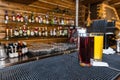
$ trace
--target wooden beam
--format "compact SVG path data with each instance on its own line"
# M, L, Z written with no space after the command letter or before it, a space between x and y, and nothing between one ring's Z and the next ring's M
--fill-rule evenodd
M52 5L61 7L66 8L70 9L68 8L73 9L75 10L75 4L72 5L68 4L65 3L59 0L38 0L39 2L43 2L47 4L51 4Z

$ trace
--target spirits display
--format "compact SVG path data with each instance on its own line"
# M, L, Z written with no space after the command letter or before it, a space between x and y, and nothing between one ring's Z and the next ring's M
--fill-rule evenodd
M27 24L30 23L35 23L46 24L50 24L54 25L52 24L57 25L74 25L74 19L62 16L63 17L58 17L55 15L51 15L47 13L46 15L41 15L39 14L35 15L34 12L30 12L32 13L29 15L25 12L26 13L19 12L15 13L17 12L12 11L12 15L10 15L12 16L8 16L8 12L6 9L4 17L5 24L8 24L8 19L9 21L10 22L19 22ZM9 17L12 19L9 20Z

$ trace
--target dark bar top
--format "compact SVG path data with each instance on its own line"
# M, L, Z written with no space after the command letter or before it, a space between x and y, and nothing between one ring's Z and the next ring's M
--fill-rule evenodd
M39 58L34 61L29 62L16 65L8 67L3 67L5 68L0 69L0 80L118 80L120 79L116 79L120 74L120 66L119 64L120 60L119 56L115 54L113 55L103 55L103 61L105 61L109 63L110 67L81 67L78 62L77 53L75 52L70 53L72 54L59 54L59 56L57 56L41 59L39 61Z
M72 50L67 50L59 52L57 52L50 54L46 54L42 55L44 54L37 56L39 55L36 56L31 54L31 51L29 54L29 52L25 55L21 57L12 58L8 58L4 60L0 60L0 68L2 68L11 66L19 64L28 62L37 60L49 57L56 56L64 54L66 54L77 51L77 49L70 49Z

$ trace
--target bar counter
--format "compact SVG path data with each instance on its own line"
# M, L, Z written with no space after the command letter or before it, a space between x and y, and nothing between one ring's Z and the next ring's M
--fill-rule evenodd
M44 55L40 57L32 57L24 56L24 58L20 60L19 58L18 62L13 62L9 63L9 59L5 66L1 67L0 72L0 80L119 80L120 72L120 56L116 54L112 55L103 55L103 61L108 62L109 66L110 67L81 67L78 62L77 53L78 52L74 52L70 51L72 52L59 53L52 55ZM71 54L66 54L69 53ZM28 62L29 61L31 62ZM20 64L21 63L23 64Z

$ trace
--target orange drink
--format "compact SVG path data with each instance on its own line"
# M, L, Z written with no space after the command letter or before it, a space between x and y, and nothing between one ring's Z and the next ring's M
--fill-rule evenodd
M94 38L94 60L100 60L101 62L102 58L103 48L103 35L95 35Z

